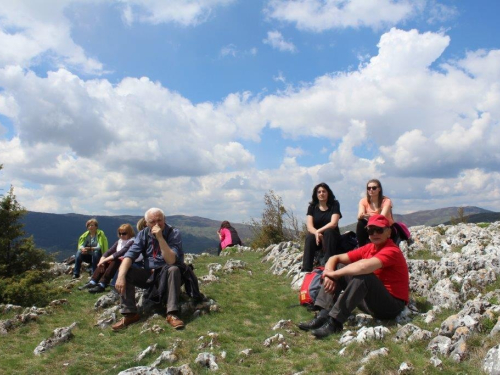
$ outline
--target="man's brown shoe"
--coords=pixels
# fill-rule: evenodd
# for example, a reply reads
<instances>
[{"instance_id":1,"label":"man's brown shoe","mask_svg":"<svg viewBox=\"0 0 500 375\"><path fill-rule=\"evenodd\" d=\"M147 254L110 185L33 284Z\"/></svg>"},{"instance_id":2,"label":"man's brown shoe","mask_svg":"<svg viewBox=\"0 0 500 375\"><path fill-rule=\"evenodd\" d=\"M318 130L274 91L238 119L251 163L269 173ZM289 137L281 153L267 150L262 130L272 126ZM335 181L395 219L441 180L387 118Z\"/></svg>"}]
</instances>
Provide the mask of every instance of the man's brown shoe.
<instances>
[{"instance_id":1,"label":"man's brown shoe","mask_svg":"<svg viewBox=\"0 0 500 375\"><path fill-rule=\"evenodd\" d=\"M167 314L166 321L175 329L180 329L184 328L184 324L182 320L179 319L176 315L172 314Z\"/></svg>"},{"instance_id":2,"label":"man's brown shoe","mask_svg":"<svg viewBox=\"0 0 500 375\"><path fill-rule=\"evenodd\" d=\"M127 326L132 324L140 320L140 315L136 313L136 314L127 315L125 316L111 327L113 331L117 331L126 328Z\"/></svg>"}]
</instances>

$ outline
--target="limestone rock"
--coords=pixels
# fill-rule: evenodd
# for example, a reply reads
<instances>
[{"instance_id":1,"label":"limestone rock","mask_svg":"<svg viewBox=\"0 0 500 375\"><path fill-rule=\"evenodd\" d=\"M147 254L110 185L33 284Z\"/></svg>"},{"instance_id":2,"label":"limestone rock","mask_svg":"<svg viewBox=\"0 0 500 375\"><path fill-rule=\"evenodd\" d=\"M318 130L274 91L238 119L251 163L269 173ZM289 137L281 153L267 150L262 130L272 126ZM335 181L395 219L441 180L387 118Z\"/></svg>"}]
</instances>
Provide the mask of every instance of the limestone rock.
<instances>
[{"instance_id":1,"label":"limestone rock","mask_svg":"<svg viewBox=\"0 0 500 375\"><path fill-rule=\"evenodd\" d=\"M487 353L485 358L483 362L483 371L489 375L500 375L500 345L496 345L496 346L490 349Z\"/></svg>"},{"instance_id":2,"label":"limestone rock","mask_svg":"<svg viewBox=\"0 0 500 375\"><path fill-rule=\"evenodd\" d=\"M163 351L159 357L151 364L151 367L156 367L163 363L173 363L177 361L178 359L177 355L175 354L171 351Z\"/></svg>"},{"instance_id":3,"label":"limestone rock","mask_svg":"<svg viewBox=\"0 0 500 375\"><path fill-rule=\"evenodd\" d=\"M280 329L289 328L294 326L291 320L281 320L271 329L274 331Z\"/></svg>"},{"instance_id":4,"label":"limestone rock","mask_svg":"<svg viewBox=\"0 0 500 375\"><path fill-rule=\"evenodd\" d=\"M76 321L67 327L58 328L53 331L52 337L42 341L35 349L34 352L35 355L39 355L54 347L63 343L69 340L72 336L72 330L76 325Z\"/></svg>"},{"instance_id":5,"label":"limestone rock","mask_svg":"<svg viewBox=\"0 0 500 375\"><path fill-rule=\"evenodd\" d=\"M227 273L231 273L235 271L234 270L238 269L242 269L246 268L246 262L239 260L237 260L229 259L226 263L223 268L223 271Z\"/></svg>"},{"instance_id":6,"label":"limestone rock","mask_svg":"<svg viewBox=\"0 0 500 375\"><path fill-rule=\"evenodd\" d=\"M213 354L205 352L204 353L200 353L195 360L196 363L211 370L211 371L215 371L219 368L217 363L216 362L216 358Z\"/></svg>"},{"instance_id":7,"label":"limestone rock","mask_svg":"<svg viewBox=\"0 0 500 375\"><path fill-rule=\"evenodd\" d=\"M266 339L263 344L264 346L269 347L271 346L271 344L276 342L280 343L284 341L284 336L281 334L277 334L273 336Z\"/></svg>"},{"instance_id":8,"label":"limestone rock","mask_svg":"<svg viewBox=\"0 0 500 375\"><path fill-rule=\"evenodd\" d=\"M414 368L412 364L406 362L402 362L398 370L398 374L411 374L414 370Z\"/></svg>"},{"instance_id":9,"label":"limestone rock","mask_svg":"<svg viewBox=\"0 0 500 375\"><path fill-rule=\"evenodd\" d=\"M120 302L120 298L119 294L113 291L110 291L110 292L98 298L94 305L94 309L96 310L103 309L116 305Z\"/></svg>"},{"instance_id":10,"label":"limestone rock","mask_svg":"<svg viewBox=\"0 0 500 375\"><path fill-rule=\"evenodd\" d=\"M157 347L157 344L155 344L149 346L136 357L136 361L140 361L144 358L151 353L155 352Z\"/></svg>"},{"instance_id":11,"label":"limestone rock","mask_svg":"<svg viewBox=\"0 0 500 375\"><path fill-rule=\"evenodd\" d=\"M365 364L371 360L377 357L382 356L386 356L389 354L389 350L386 348L385 347L369 352L360 362L360 363Z\"/></svg>"},{"instance_id":12,"label":"limestone rock","mask_svg":"<svg viewBox=\"0 0 500 375\"><path fill-rule=\"evenodd\" d=\"M248 357L249 355L253 353L253 350L249 348L247 349L245 349L240 352L240 354Z\"/></svg>"},{"instance_id":13,"label":"limestone rock","mask_svg":"<svg viewBox=\"0 0 500 375\"><path fill-rule=\"evenodd\" d=\"M452 342L450 338L446 336L437 335L434 339L432 339L428 345L427 349L431 351L433 354L437 354L448 355Z\"/></svg>"},{"instance_id":14,"label":"limestone rock","mask_svg":"<svg viewBox=\"0 0 500 375\"><path fill-rule=\"evenodd\" d=\"M153 367L143 366L139 366L122 371L117 375L195 375L191 369L188 364L186 364L179 367L169 367L165 369L158 369Z\"/></svg>"}]
</instances>

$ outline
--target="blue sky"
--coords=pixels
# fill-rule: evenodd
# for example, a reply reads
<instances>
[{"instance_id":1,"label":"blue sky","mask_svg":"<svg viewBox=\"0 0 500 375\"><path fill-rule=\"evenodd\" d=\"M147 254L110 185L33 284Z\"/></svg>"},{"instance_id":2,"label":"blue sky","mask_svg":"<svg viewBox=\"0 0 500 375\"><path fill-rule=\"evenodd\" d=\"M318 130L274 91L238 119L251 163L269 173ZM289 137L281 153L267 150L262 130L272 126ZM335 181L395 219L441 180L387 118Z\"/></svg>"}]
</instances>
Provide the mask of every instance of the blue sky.
<instances>
[{"instance_id":1,"label":"blue sky","mask_svg":"<svg viewBox=\"0 0 500 375\"><path fill-rule=\"evenodd\" d=\"M28 210L59 213L76 212L90 215L140 214L153 205L161 207L169 214L184 214L243 222L261 214L264 194L272 188L298 217L303 219L314 184L328 182L340 202L344 225L353 222L368 178L379 178L397 213L452 206L473 205L500 211L500 153L497 146L500 139L500 50L496 17L500 12L498 1L380 0L273 0L253 1L231 0L130 0L0 1L0 161L5 167L0 173L0 185L5 190L12 184L20 201Z\"/></svg>"}]
</instances>

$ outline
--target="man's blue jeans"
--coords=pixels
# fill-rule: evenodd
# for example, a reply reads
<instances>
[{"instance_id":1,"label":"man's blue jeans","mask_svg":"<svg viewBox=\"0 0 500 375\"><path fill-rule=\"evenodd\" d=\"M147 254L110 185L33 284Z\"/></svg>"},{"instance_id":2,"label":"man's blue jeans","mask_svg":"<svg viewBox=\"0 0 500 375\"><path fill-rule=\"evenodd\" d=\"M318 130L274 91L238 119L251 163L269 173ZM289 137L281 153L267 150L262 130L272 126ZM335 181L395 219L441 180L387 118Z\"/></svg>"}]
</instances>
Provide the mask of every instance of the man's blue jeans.
<instances>
[{"instance_id":1,"label":"man's blue jeans","mask_svg":"<svg viewBox=\"0 0 500 375\"><path fill-rule=\"evenodd\" d=\"M101 251L93 251L92 253L88 254L84 254L79 250L78 250L75 257L75 264L74 268L73 273L76 277L80 275L81 264L83 260L84 261L88 263L92 263L91 264L92 275L94 273L101 257Z\"/></svg>"}]
</instances>

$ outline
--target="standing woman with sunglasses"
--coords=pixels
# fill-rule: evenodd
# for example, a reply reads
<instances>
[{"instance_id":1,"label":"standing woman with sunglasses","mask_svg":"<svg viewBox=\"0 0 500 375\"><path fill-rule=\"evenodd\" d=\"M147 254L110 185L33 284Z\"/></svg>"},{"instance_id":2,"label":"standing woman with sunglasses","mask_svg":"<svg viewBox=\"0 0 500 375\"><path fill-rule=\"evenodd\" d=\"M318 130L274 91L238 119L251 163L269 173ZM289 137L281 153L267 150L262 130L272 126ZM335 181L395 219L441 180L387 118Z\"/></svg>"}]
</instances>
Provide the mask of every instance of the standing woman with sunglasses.
<instances>
[{"instance_id":1,"label":"standing woman with sunglasses","mask_svg":"<svg viewBox=\"0 0 500 375\"><path fill-rule=\"evenodd\" d=\"M312 200L309 204L306 220L308 233L305 239L302 272L312 272L315 255L317 251L324 251L321 263L322 265L332 256L341 253L340 246L340 232L338 226L338 222L342 216L340 210L340 205L329 186L325 183L320 183L314 187L312 195Z\"/></svg>"},{"instance_id":2,"label":"standing woman with sunglasses","mask_svg":"<svg viewBox=\"0 0 500 375\"><path fill-rule=\"evenodd\" d=\"M358 216L358 220L356 232L359 247L366 245L369 241L368 234L366 228L369 218L374 215L381 214L387 218L391 226L393 225L394 221L392 215L392 203L390 199L383 195L382 185L378 179L372 179L368 181L366 191L366 198L362 198L359 203Z\"/></svg>"},{"instance_id":3,"label":"standing woman with sunglasses","mask_svg":"<svg viewBox=\"0 0 500 375\"><path fill-rule=\"evenodd\" d=\"M92 276L90 281L78 289L89 289L89 293L100 293L105 291L105 289L115 275L121 264L121 257L125 254L134 241L135 235L133 228L130 224L123 224L117 229L118 239L113 245L101 258L97 267Z\"/></svg>"}]
</instances>

